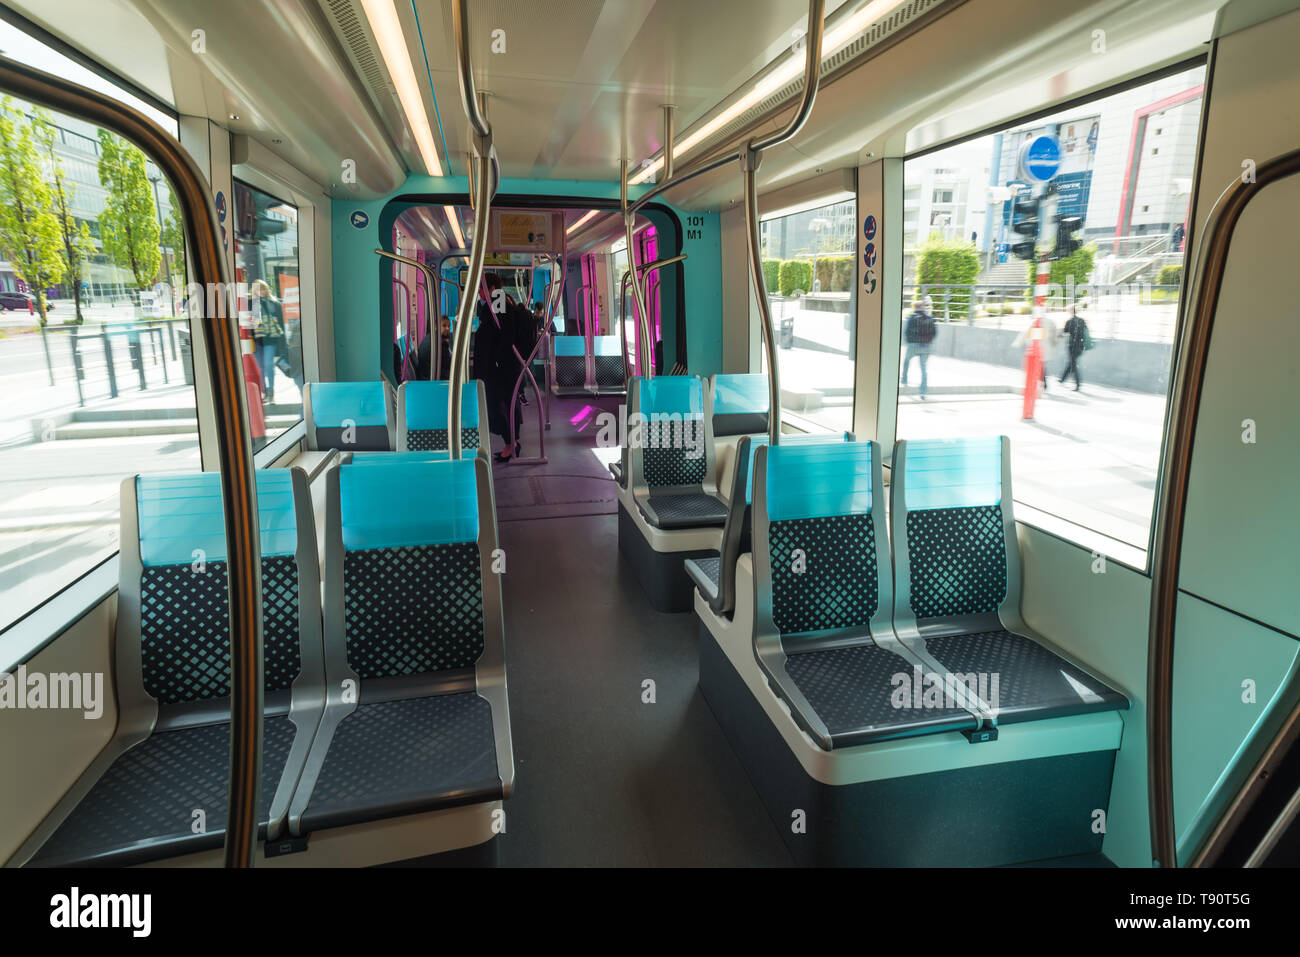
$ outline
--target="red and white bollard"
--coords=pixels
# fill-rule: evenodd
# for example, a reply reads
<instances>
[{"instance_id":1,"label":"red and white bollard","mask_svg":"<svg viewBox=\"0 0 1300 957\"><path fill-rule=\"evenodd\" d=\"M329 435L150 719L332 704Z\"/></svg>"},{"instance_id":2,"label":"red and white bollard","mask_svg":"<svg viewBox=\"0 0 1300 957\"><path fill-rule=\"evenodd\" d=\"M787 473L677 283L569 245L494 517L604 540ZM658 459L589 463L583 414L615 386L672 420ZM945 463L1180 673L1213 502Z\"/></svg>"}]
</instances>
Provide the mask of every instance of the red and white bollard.
<instances>
[{"instance_id":1,"label":"red and white bollard","mask_svg":"<svg viewBox=\"0 0 1300 957\"><path fill-rule=\"evenodd\" d=\"M1046 253L1040 257L1036 280L1033 310L1033 322L1028 334L1025 358L1026 380L1023 399L1022 420L1032 420L1034 416L1034 408L1037 396L1039 383L1043 376L1043 358L1042 341L1045 335L1043 320L1045 316L1047 289L1050 277L1050 261Z\"/></svg>"}]
</instances>

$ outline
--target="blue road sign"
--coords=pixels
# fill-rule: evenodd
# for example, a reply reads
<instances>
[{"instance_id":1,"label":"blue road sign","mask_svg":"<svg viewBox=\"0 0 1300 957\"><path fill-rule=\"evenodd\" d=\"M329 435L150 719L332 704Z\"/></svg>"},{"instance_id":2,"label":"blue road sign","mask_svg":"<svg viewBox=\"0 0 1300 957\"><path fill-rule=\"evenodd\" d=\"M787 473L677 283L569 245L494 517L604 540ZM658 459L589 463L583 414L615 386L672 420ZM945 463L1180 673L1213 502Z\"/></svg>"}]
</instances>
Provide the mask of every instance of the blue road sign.
<instances>
[{"instance_id":1,"label":"blue road sign","mask_svg":"<svg viewBox=\"0 0 1300 957\"><path fill-rule=\"evenodd\" d=\"M1061 147L1056 137L1044 134L1036 137L1026 144L1021 157L1021 166L1026 175L1039 182L1047 182L1055 176L1061 166Z\"/></svg>"},{"instance_id":2,"label":"blue road sign","mask_svg":"<svg viewBox=\"0 0 1300 957\"><path fill-rule=\"evenodd\" d=\"M350 215L350 221L352 226L357 229L363 229L367 227L369 222L368 214L361 210L354 210Z\"/></svg>"}]
</instances>

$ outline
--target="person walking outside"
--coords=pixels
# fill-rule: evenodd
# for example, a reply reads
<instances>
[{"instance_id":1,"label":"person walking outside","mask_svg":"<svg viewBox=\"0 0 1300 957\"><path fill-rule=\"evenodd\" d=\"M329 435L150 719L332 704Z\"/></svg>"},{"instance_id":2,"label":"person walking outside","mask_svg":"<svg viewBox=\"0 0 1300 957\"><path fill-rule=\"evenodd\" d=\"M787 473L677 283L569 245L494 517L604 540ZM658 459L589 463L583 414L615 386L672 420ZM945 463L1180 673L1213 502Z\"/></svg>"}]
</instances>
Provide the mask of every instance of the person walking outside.
<instances>
[{"instance_id":1,"label":"person walking outside","mask_svg":"<svg viewBox=\"0 0 1300 957\"><path fill-rule=\"evenodd\" d=\"M268 405L274 401L274 386L277 352L284 352L284 325L282 304L272 293L269 285L264 279L256 279L252 285L253 335L255 346L255 354L263 381L263 402Z\"/></svg>"},{"instance_id":2,"label":"person walking outside","mask_svg":"<svg viewBox=\"0 0 1300 957\"><path fill-rule=\"evenodd\" d=\"M1092 340L1085 321L1077 315L1075 308L1071 306L1070 317L1064 325L1063 334L1066 340L1069 362L1060 379L1062 385L1072 373L1076 384L1075 391L1080 391L1081 381L1079 370L1079 360L1083 352L1092 347Z\"/></svg>"},{"instance_id":3,"label":"person walking outside","mask_svg":"<svg viewBox=\"0 0 1300 957\"><path fill-rule=\"evenodd\" d=\"M920 368L920 396L924 401L928 392L928 381L927 364L933 341L936 334L936 325L931 313L933 306L932 299L928 295L922 297L915 309L906 319L904 327L904 337L906 344L906 351L902 369L901 384L907 387L911 362L913 357L917 358Z\"/></svg>"}]
</instances>

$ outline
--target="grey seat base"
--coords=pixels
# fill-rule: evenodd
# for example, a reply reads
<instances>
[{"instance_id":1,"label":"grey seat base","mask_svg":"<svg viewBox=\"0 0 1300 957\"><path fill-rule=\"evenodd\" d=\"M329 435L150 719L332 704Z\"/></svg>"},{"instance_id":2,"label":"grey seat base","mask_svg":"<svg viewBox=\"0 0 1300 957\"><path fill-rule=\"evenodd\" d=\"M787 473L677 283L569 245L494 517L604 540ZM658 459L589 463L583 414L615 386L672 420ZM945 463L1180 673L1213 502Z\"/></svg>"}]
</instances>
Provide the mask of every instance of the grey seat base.
<instances>
[{"instance_id":1,"label":"grey seat base","mask_svg":"<svg viewBox=\"0 0 1300 957\"><path fill-rule=\"evenodd\" d=\"M698 492L658 495L651 492L646 503L638 503L642 513L649 525L665 529L707 527L720 527L725 524L728 511L727 505L717 497L706 493Z\"/></svg>"},{"instance_id":2,"label":"grey seat base","mask_svg":"<svg viewBox=\"0 0 1300 957\"><path fill-rule=\"evenodd\" d=\"M975 730L979 724L978 717L962 707L927 707L923 700L916 702L913 665L899 654L866 641L861 644L793 653L787 648L786 671L804 697L830 732L833 748L948 731ZM897 690L903 691L904 708L894 706Z\"/></svg>"},{"instance_id":3,"label":"grey seat base","mask_svg":"<svg viewBox=\"0 0 1300 957\"><path fill-rule=\"evenodd\" d=\"M656 551L642 534L635 521L620 499L618 506L618 537L620 553L631 567L655 610L673 613L691 611L693 607L694 586L684 567L684 560L708 558L717 554L716 550L705 549L665 552Z\"/></svg>"},{"instance_id":4,"label":"grey seat base","mask_svg":"<svg viewBox=\"0 0 1300 957\"><path fill-rule=\"evenodd\" d=\"M1033 640L1003 629L992 631L927 638L926 649L949 673L961 675L981 674L996 678L996 700L987 702L996 708L999 724L1129 708L1129 702L1126 696L1084 672Z\"/></svg>"},{"instance_id":5,"label":"grey seat base","mask_svg":"<svg viewBox=\"0 0 1300 957\"><path fill-rule=\"evenodd\" d=\"M229 723L221 723L156 732L118 757L32 859L29 866L130 866L223 846L227 812L229 764ZM295 728L287 714L264 717L259 837L266 838L266 818L294 740Z\"/></svg>"},{"instance_id":6,"label":"grey seat base","mask_svg":"<svg viewBox=\"0 0 1300 957\"><path fill-rule=\"evenodd\" d=\"M367 703L363 701L335 730L300 826L303 832L502 798L504 792L496 761L496 743L489 701L472 691Z\"/></svg>"},{"instance_id":7,"label":"grey seat base","mask_svg":"<svg viewBox=\"0 0 1300 957\"><path fill-rule=\"evenodd\" d=\"M1104 835L1092 833L1093 812L1107 808L1115 751L1103 750L1015 761L832 786L811 779L705 625L701 624L699 686L793 857L801 864L828 866L994 866L1100 852ZM791 813L802 809L807 832L794 833Z\"/></svg>"}]
</instances>

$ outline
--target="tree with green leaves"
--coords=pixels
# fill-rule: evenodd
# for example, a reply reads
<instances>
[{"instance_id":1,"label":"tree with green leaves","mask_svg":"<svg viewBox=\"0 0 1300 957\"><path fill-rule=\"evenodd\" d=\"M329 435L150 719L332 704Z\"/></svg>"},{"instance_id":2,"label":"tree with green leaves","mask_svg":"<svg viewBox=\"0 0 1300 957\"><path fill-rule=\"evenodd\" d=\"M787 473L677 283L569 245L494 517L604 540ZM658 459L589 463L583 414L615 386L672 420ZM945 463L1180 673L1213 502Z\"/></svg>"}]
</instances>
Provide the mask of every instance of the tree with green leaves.
<instances>
[{"instance_id":1,"label":"tree with green leaves","mask_svg":"<svg viewBox=\"0 0 1300 957\"><path fill-rule=\"evenodd\" d=\"M78 220L71 212L76 187L67 179L61 163L55 152L55 129L48 113L38 108L34 112L33 137L43 155L48 158L49 182L54 214L58 225L66 266L66 271L63 279L71 288L74 301L75 320L77 324L83 323L82 306L82 279L86 266L96 250L88 223Z\"/></svg>"},{"instance_id":2,"label":"tree with green leaves","mask_svg":"<svg viewBox=\"0 0 1300 957\"><path fill-rule=\"evenodd\" d=\"M5 97L0 106L0 251L10 262L15 274L32 290L41 327L46 325L48 314L46 289L63 278L67 270L51 193L43 174L41 159L31 124L11 98Z\"/></svg>"},{"instance_id":3,"label":"tree with green leaves","mask_svg":"<svg viewBox=\"0 0 1300 957\"><path fill-rule=\"evenodd\" d=\"M174 287L183 287L187 277L185 234L177 199L169 186L170 202L170 210L161 232L161 244L170 250L171 260L169 280Z\"/></svg>"},{"instance_id":4,"label":"tree with green leaves","mask_svg":"<svg viewBox=\"0 0 1300 957\"><path fill-rule=\"evenodd\" d=\"M100 181L107 192L105 209L99 218L100 236L105 253L117 264L131 271L137 289L143 289L154 282L161 264L160 231L154 197L147 175L145 154L137 147L108 130L101 129L98 133L100 148L98 171Z\"/></svg>"}]
</instances>

